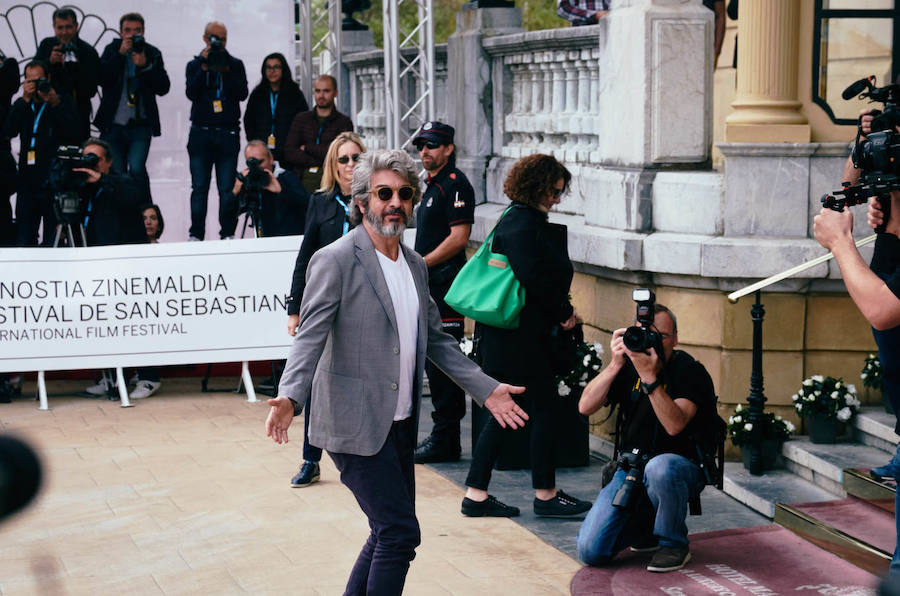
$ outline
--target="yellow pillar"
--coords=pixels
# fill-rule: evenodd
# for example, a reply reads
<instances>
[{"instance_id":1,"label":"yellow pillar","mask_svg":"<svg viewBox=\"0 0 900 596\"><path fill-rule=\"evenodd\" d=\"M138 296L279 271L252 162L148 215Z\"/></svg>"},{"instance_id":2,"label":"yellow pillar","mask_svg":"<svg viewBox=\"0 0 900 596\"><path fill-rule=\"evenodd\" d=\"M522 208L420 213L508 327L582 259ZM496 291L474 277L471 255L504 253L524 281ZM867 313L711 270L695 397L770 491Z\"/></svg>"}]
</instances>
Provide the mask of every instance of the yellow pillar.
<instances>
[{"instance_id":1,"label":"yellow pillar","mask_svg":"<svg viewBox=\"0 0 900 596\"><path fill-rule=\"evenodd\" d=\"M799 36L801 0L740 0L738 23L738 55L736 96L732 104L734 111L726 120L725 142L809 142L811 137L807 117L800 111L801 103L798 99Z\"/></svg>"}]
</instances>

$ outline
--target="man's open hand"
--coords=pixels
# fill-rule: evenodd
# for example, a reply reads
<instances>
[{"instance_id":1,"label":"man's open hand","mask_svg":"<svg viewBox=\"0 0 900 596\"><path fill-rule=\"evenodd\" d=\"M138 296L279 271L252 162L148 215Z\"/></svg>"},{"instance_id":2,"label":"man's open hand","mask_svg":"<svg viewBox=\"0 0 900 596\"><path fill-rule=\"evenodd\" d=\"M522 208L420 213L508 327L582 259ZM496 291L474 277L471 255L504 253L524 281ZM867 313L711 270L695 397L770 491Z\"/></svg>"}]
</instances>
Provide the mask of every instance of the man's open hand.
<instances>
[{"instance_id":1,"label":"man's open hand","mask_svg":"<svg viewBox=\"0 0 900 596\"><path fill-rule=\"evenodd\" d=\"M265 425L267 436L272 438L276 443L283 444L288 442L287 428L291 425L293 418L293 404L289 398L285 397L279 397L267 400L267 404L271 406Z\"/></svg>"},{"instance_id":2,"label":"man's open hand","mask_svg":"<svg viewBox=\"0 0 900 596\"><path fill-rule=\"evenodd\" d=\"M491 413L503 429L508 427L515 429L524 426L524 421L528 420L528 415L512 400L512 394L520 394L525 391L525 387L515 386L502 383L495 388L485 401L484 405Z\"/></svg>"}]
</instances>

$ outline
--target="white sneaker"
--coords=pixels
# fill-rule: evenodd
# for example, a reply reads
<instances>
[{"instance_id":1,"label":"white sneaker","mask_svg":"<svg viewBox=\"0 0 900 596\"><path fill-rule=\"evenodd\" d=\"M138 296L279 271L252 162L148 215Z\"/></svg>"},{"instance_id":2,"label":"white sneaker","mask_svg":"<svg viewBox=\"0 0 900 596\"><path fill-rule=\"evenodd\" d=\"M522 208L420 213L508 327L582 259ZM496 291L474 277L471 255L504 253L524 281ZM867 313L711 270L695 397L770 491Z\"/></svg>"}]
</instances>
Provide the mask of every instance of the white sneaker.
<instances>
[{"instance_id":1,"label":"white sneaker","mask_svg":"<svg viewBox=\"0 0 900 596\"><path fill-rule=\"evenodd\" d=\"M155 382L147 380L139 380L134 390L130 392L129 397L136 399L148 398L158 391L161 386L161 382Z\"/></svg>"},{"instance_id":2,"label":"white sneaker","mask_svg":"<svg viewBox=\"0 0 900 596\"><path fill-rule=\"evenodd\" d=\"M188 241L191 242L197 242L202 240L192 235L190 235Z\"/></svg>"},{"instance_id":3,"label":"white sneaker","mask_svg":"<svg viewBox=\"0 0 900 596\"><path fill-rule=\"evenodd\" d=\"M85 389L86 392L92 395L99 396L106 396L108 392L113 385L108 378L104 375L98 383L94 385L90 386Z\"/></svg>"},{"instance_id":4,"label":"white sneaker","mask_svg":"<svg viewBox=\"0 0 900 596\"><path fill-rule=\"evenodd\" d=\"M139 380L138 374L136 371L132 376L127 382L127 385L132 386L132 385L136 385Z\"/></svg>"}]
</instances>

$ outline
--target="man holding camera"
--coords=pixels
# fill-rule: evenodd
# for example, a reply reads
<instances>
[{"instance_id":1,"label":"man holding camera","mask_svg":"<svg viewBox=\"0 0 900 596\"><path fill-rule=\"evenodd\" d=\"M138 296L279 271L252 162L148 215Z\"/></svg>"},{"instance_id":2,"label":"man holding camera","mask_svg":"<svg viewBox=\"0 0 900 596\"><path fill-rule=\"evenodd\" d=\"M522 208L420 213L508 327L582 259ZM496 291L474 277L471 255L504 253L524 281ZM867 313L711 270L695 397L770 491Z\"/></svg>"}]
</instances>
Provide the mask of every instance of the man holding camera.
<instances>
[{"instance_id":1,"label":"man holding camera","mask_svg":"<svg viewBox=\"0 0 900 596\"><path fill-rule=\"evenodd\" d=\"M249 142L245 150L247 166L237 178L234 187L233 192L241 213L256 209L256 224L260 226L258 235L266 237L297 235L303 234L305 225L305 216L309 198L300 181L293 172L282 170L276 174L274 170L274 157L264 140L254 140Z\"/></svg>"},{"instance_id":2,"label":"man holding camera","mask_svg":"<svg viewBox=\"0 0 900 596\"><path fill-rule=\"evenodd\" d=\"M706 483L694 439L706 414L715 409L715 394L712 381L704 366L683 351L677 349L677 321L669 309L654 302L650 290L635 290L635 299L638 303L638 325L613 331L610 363L584 390L579 403L580 413L588 415L609 404L619 404L622 417L619 466L610 482L603 488L582 525L577 538L577 554L585 564L599 566L609 563L619 551L629 547L639 551L655 551L647 569L656 572L679 570L690 560L690 554L685 521L689 502L698 497Z\"/></svg>"},{"instance_id":3,"label":"man holding camera","mask_svg":"<svg viewBox=\"0 0 900 596\"><path fill-rule=\"evenodd\" d=\"M77 106L77 119L78 133L75 143L79 144L90 136L91 98L96 95L100 72L99 56L92 46L78 37L78 26L76 13L72 8L64 7L54 11L53 18L54 36L42 39L34 58L49 62L49 73L52 77L54 86L59 94L69 96Z\"/></svg>"},{"instance_id":4,"label":"man holding camera","mask_svg":"<svg viewBox=\"0 0 900 596\"><path fill-rule=\"evenodd\" d=\"M206 45L203 51L186 65L186 96L192 101L191 124L187 146L192 180L190 240L204 240L208 195L213 165L216 171L216 181L220 200L219 211L220 238L232 238L238 221L232 192L240 146L239 132L240 102L249 96L246 74L243 62L226 52L227 30L221 22L209 22L204 30L203 39Z\"/></svg>"},{"instance_id":5,"label":"man holding camera","mask_svg":"<svg viewBox=\"0 0 900 596\"><path fill-rule=\"evenodd\" d=\"M46 187L52 161L59 146L75 142L79 134L76 109L73 101L69 96L58 94L48 78L50 67L42 60L33 60L25 65L25 79L23 83L23 95L13 103L3 129L3 138L8 139L18 136L20 141L16 210L17 231L16 246L38 246L38 232L43 218L43 243L48 246L52 244L57 220L54 211L51 194Z\"/></svg>"},{"instance_id":6,"label":"man holding camera","mask_svg":"<svg viewBox=\"0 0 900 596\"><path fill-rule=\"evenodd\" d=\"M112 149L114 171L120 174L129 174L142 187L144 203L152 203L146 165L152 136L161 135L159 115L156 96L164 96L170 90L170 81L165 69L161 53L157 48L147 43L144 38L144 19L139 13L127 13L120 18L120 39L115 39L106 46L100 59L101 68L100 83L103 90L103 96L94 123L101 130L101 138L107 141Z\"/></svg>"}]
</instances>

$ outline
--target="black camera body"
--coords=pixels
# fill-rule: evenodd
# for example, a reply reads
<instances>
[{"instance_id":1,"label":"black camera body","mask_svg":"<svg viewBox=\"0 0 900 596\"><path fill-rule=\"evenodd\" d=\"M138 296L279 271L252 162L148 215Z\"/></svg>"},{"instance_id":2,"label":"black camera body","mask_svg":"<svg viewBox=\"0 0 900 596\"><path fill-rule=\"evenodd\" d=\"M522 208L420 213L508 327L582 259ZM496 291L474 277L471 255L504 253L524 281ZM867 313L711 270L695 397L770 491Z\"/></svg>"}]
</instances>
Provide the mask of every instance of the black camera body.
<instances>
[{"instance_id":1,"label":"black camera body","mask_svg":"<svg viewBox=\"0 0 900 596\"><path fill-rule=\"evenodd\" d=\"M626 479L616 493L612 501L612 506L623 509L626 508L632 503L632 495L635 487L642 484L644 468L651 456L642 452L636 448L629 452L624 452L620 454L617 463L618 468L626 471Z\"/></svg>"},{"instance_id":2,"label":"black camera body","mask_svg":"<svg viewBox=\"0 0 900 596\"><path fill-rule=\"evenodd\" d=\"M36 81L35 85L38 92L45 94L49 93L52 89L50 81L46 77L41 77Z\"/></svg>"},{"instance_id":3,"label":"black camera body","mask_svg":"<svg viewBox=\"0 0 900 596\"><path fill-rule=\"evenodd\" d=\"M210 45L205 62L210 70L221 72L227 70L229 65L228 56L227 52L221 39L215 35L209 35L208 39Z\"/></svg>"},{"instance_id":4,"label":"black camera body","mask_svg":"<svg viewBox=\"0 0 900 596\"><path fill-rule=\"evenodd\" d=\"M54 197L54 207L60 220L71 221L79 216L82 210L82 199L79 193L86 185L87 179L85 172L74 172L77 168L95 169L99 162L99 156L92 154L83 154L80 148L76 146L60 146L51 165L49 176L49 185Z\"/></svg>"},{"instance_id":5,"label":"black camera body","mask_svg":"<svg viewBox=\"0 0 900 596\"><path fill-rule=\"evenodd\" d=\"M238 198L239 208L239 213L252 212L257 215L261 208L261 198L262 192L269 183L270 179L268 171L263 169L261 160L257 158L250 158L246 160L248 171L246 175L238 172L237 177L242 183L242 188Z\"/></svg>"},{"instance_id":6,"label":"black camera body","mask_svg":"<svg viewBox=\"0 0 900 596\"><path fill-rule=\"evenodd\" d=\"M626 348L634 352L647 352L652 349L656 350L657 356L663 358L662 336L652 328L655 316L655 294L647 288L638 288L633 291L633 300L637 303L636 310L636 322L642 324L628 327L622 337Z\"/></svg>"},{"instance_id":7,"label":"black camera body","mask_svg":"<svg viewBox=\"0 0 900 596\"><path fill-rule=\"evenodd\" d=\"M821 201L824 207L840 212L846 207L866 203L870 197L879 197L885 222L875 232L883 232L890 215L890 191L900 190L900 134L895 130L900 124L900 85L893 84L878 88L874 85L877 78L873 75L855 82L846 88L842 94L843 99L848 100L856 96L884 104L884 110L873 110L872 131L864 139L860 123L851 156L854 166L861 170L860 183L854 187L845 182L842 189L822 196Z\"/></svg>"},{"instance_id":8,"label":"black camera body","mask_svg":"<svg viewBox=\"0 0 900 596\"><path fill-rule=\"evenodd\" d=\"M143 35L136 34L132 36L132 52L136 53L141 54L145 52L147 43Z\"/></svg>"}]
</instances>

